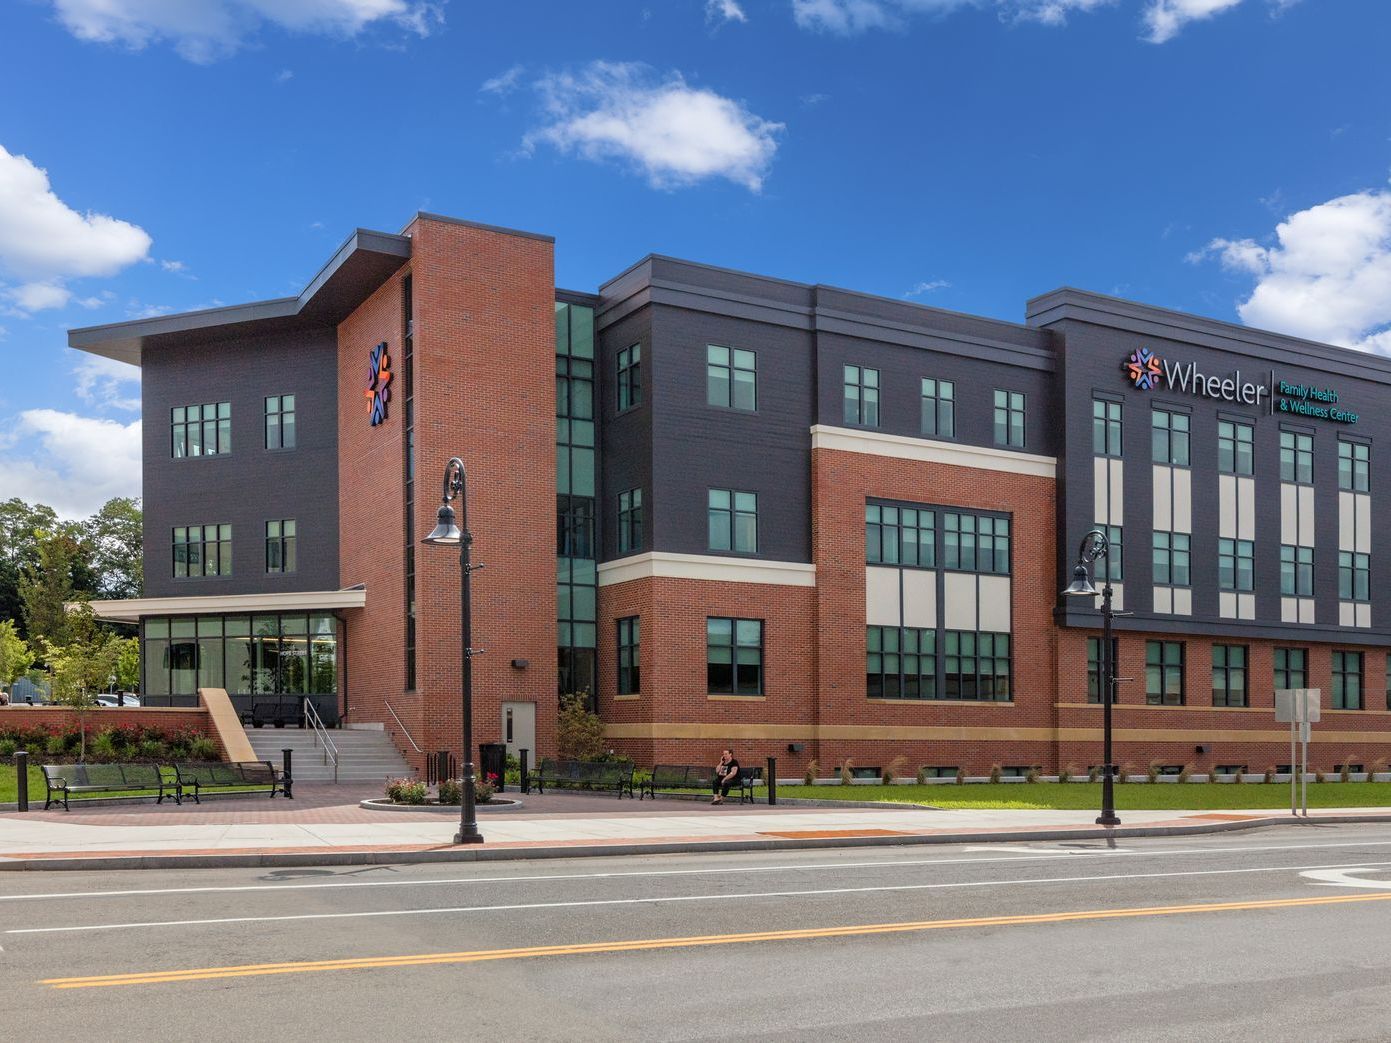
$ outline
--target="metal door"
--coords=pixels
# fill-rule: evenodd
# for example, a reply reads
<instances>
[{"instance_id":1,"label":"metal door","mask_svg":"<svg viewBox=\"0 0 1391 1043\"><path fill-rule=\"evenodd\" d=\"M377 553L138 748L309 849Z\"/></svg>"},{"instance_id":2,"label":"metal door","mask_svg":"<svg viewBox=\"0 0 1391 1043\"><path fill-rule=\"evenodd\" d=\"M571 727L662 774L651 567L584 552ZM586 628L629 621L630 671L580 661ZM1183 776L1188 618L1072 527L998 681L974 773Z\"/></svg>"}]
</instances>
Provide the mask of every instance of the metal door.
<instances>
[{"instance_id":1,"label":"metal door","mask_svg":"<svg viewBox=\"0 0 1391 1043\"><path fill-rule=\"evenodd\" d=\"M502 720L502 735L509 756L517 756L517 751L524 748L530 751L530 758L533 765L538 762L538 752L535 745L536 731L536 707L534 702L503 702L501 706Z\"/></svg>"}]
</instances>

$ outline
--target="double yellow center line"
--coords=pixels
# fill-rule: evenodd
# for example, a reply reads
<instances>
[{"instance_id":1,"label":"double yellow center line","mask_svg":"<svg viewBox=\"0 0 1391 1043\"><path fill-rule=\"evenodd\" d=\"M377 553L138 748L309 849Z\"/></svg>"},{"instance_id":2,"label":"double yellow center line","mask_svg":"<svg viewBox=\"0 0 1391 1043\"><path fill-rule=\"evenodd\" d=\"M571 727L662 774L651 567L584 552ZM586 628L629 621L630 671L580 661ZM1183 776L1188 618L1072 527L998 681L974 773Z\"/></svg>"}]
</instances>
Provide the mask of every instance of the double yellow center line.
<instances>
[{"instance_id":1,"label":"double yellow center line","mask_svg":"<svg viewBox=\"0 0 1391 1043\"><path fill-rule=\"evenodd\" d=\"M1288 899L1255 900L1207 904L1110 909L862 925L601 942L573 945L562 945L348 959L270 963L48 979L38 983L59 989L146 985L233 978L331 971L412 967L558 956L578 956L664 949L867 936L969 928L1019 926L1073 922L1257 910L1270 910L1391 900L1391 892Z\"/></svg>"}]
</instances>

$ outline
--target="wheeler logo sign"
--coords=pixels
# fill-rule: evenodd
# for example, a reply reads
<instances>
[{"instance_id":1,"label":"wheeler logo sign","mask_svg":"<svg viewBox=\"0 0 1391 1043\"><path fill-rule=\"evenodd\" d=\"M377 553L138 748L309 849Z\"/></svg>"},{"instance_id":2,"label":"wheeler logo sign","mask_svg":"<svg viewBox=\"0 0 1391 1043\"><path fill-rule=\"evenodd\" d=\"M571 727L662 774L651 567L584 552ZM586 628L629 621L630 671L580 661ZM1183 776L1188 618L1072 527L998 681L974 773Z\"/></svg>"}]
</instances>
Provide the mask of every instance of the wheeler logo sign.
<instances>
[{"instance_id":1,"label":"wheeler logo sign","mask_svg":"<svg viewBox=\"0 0 1391 1043\"><path fill-rule=\"evenodd\" d=\"M1132 353L1123 367L1136 387L1141 390L1150 390L1162 382L1161 360L1149 348L1141 347Z\"/></svg>"},{"instance_id":2,"label":"wheeler logo sign","mask_svg":"<svg viewBox=\"0 0 1391 1043\"><path fill-rule=\"evenodd\" d=\"M393 375L389 368L390 362L386 343L382 342L372 349L369 356L369 370L367 386L364 391L364 395L368 401L370 426L377 426L387 419L390 396L390 386Z\"/></svg>"}]
</instances>

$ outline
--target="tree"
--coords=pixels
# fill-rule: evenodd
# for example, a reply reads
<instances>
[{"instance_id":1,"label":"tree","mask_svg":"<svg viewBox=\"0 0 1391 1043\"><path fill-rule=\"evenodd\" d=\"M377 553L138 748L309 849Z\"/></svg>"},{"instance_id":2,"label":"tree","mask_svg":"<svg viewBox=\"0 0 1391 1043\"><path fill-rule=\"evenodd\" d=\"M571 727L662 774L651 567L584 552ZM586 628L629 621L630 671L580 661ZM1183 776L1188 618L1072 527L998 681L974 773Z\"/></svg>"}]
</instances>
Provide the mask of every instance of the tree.
<instances>
[{"instance_id":1,"label":"tree","mask_svg":"<svg viewBox=\"0 0 1391 1043\"><path fill-rule=\"evenodd\" d=\"M593 761L605 753L604 722L589 709L588 696L583 693L561 696L561 707L557 723L557 753L559 758L586 761Z\"/></svg>"},{"instance_id":2,"label":"tree","mask_svg":"<svg viewBox=\"0 0 1391 1043\"><path fill-rule=\"evenodd\" d=\"M28 637L23 620L23 604L19 589L24 568L36 565L38 560L38 532L55 530L59 524L56 512L44 505L31 506L17 497L0 503L0 619L18 620L20 637Z\"/></svg>"},{"instance_id":3,"label":"tree","mask_svg":"<svg viewBox=\"0 0 1391 1043\"><path fill-rule=\"evenodd\" d=\"M90 560L96 594L104 598L119 599L139 597L143 591L143 555L142 514L139 500L130 498L112 498L84 524L85 542L90 551Z\"/></svg>"},{"instance_id":4,"label":"tree","mask_svg":"<svg viewBox=\"0 0 1391 1043\"><path fill-rule=\"evenodd\" d=\"M44 639L42 645L51 687L50 702L72 708L78 717L80 736L80 758L85 760L86 716L98 704L96 696L108 686L110 677L116 674L124 640L92 626L82 628L80 621L77 630L81 635L76 640L60 645ZM91 620L89 608L85 614Z\"/></svg>"},{"instance_id":5,"label":"tree","mask_svg":"<svg viewBox=\"0 0 1391 1043\"><path fill-rule=\"evenodd\" d=\"M23 566L19 587L27 636L31 642L47 642L58 647L71 642L73 632L66 605L77 599L77 584L75 579L82 548L70 532L61 531L53 533L41 533L37 540L37 561Z\"/></svg>"},{"instance_id":6,"label":"tree","mask_svg":"<svg viewBox=\"0 0 1391 1043\"><path fill-rule=\"evenodd\" d=\"M2 620L0 624L0 687L9 688L33 666L35 657L28 645L19 635L17 625L12 620Z\"/></svg>"},{"instance_id":7,"label":"tree","mask_svg":"<svg viewBox=\"0 0 1391 1043\"><path fill-rule=\"evenodd\" d=\"M141 677L140 668L140 643L138 637L120 639L115 668L116 684L121 691L134 691L139 689Z\"/></svg>"}]
</instances>

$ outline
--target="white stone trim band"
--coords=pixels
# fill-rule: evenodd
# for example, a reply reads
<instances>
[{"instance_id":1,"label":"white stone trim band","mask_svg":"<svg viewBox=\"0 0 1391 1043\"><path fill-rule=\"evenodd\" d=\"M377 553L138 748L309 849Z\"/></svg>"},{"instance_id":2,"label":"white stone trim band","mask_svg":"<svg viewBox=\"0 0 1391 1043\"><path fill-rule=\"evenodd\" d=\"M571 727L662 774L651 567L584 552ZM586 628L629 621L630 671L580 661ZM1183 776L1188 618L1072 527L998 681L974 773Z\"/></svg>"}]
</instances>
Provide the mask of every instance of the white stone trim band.
<instances>
[{"instance_id":1,"label":"white stone trim band","mask_svg":"<svg viewBox=\"0 0 1391 1043\"><path fill-rule=\"evenodd\" d=\"M812 449L828 449L1049 478L1056 478L1056 457L1000 449L814 424L811 428Z\"/></svg>"},{"instance_id":2,"label":"white stone trim band","mask_svg":"<svg viewBox=\"0 0 1391 1043\"><path fill-rule=\"evenodd\" d=\"M265 593L241 595L202 595L114 600L97 600L89 603L98 619L134 623L144 616L205 614L212 615L267 612L328 611L364 608L366 600L366 589L360 587L334 591Z\"/></svg>"},{"instance_id":3,"label":"white stone trim band","mask_svg":"<svg viewBox=\"0 0 1391 1043\"><path fill-rule=\"evenodd\" d=\"M816 572L814 564L660 552L648 552L600 564L597 569L599 586L603 587L642 578L669 578L808 587L816 586Z\"/></svg>"}]
</instances>

